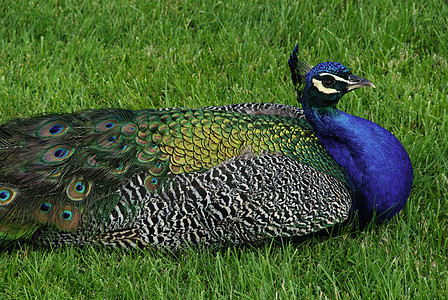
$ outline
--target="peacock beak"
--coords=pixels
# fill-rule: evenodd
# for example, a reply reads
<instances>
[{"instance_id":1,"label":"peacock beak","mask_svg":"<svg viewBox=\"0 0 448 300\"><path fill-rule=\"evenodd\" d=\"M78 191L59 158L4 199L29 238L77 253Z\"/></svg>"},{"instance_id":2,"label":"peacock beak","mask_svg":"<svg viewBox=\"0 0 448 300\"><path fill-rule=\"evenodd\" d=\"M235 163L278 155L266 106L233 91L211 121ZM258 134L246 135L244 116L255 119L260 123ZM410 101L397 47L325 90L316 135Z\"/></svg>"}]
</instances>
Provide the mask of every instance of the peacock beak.
<instances>
[{"instance_id":1,"label":"peacock beak","mask_svg":"<svg viewBox=\"0 0 448 300\"><path fill-rule=\"evenodd\" d=\"M371 87L375 88L375 86L372 82L368 80L352 74L352 75L349 76L349 83L346 88L348 93L348 91L350 91L363 87Z\"/></svg>"}]
</instances>

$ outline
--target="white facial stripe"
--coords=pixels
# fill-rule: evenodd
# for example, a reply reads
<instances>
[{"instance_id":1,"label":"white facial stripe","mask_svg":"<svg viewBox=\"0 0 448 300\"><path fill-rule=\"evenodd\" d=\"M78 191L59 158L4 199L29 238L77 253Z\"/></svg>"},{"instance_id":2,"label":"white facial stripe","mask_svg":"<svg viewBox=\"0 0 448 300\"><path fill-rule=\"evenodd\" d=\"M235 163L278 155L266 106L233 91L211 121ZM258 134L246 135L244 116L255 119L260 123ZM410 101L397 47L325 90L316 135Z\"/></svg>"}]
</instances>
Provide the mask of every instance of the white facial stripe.
<instances>
[{"instance_id":1,"label":"white facial stripe","mask_svg":"<svg viewBox=\"0 0 448 300\"><path fill-rule=\"evenodd\" d=\"M314 78L312 80L313 85L321 92L325 93L326 94L334 94L339 93L336 89L328 88L324 87L321 81Z\"/></svg>"},{"instance_id":2,"label":"white facial stripe","mask_svg":"<svg viewBox=\"0 0 448 300\"><path fill-rule=\"evenodd\" d=\"M323 76L328 75L333 77L333 79L334 77L336 81L344 82L348 84L353 84L353 82L351 82L343 78L332 74L326 73L321 73L318 75Z\"/></svg>"}]
</instances>

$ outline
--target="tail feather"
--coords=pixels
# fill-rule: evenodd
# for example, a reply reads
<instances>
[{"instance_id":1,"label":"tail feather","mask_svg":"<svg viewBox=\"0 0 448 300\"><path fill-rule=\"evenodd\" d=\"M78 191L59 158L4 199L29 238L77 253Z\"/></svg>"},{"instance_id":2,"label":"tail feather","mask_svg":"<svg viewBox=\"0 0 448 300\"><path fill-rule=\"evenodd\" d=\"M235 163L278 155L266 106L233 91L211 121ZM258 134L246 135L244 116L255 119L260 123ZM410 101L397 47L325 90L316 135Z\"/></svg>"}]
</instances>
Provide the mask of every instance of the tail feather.
<instances>
[{"instance_id":1,"label":"tail feather","mask_svg":"<svg viewBox=\"0 0 448 300\"><path fill-rule=\"evenodd\" d=\"M89 210L99 206L104 207L103 202L115 202L119 199L114 195L118 185L124 181L127 176L121 175L124 166L119 164L131 154L122 152L123 145L132 141L132 137L122 137L119 144L116 137L122 132L108 128L136 116L135 112L119 110L103 110L100 115L97 111L86 111L80 114L52 115L12 121L0 127L0 231L2 240L27 238L40 226L51 224L66 230L75 230L81 220L82 211ZM108 183L101 188L93 189L93 178L101 178ZM108 192L106 186L110 186L112 190ZM104 121L98 120L99 114Z\"/></svg>"},{"instance_id":2,"label":"tail feather","mask_svg":"<svg viewBox=\"0 0 448 300\"><path fill-rule=\"evenodd\" d=\"M344 172L322 147L309 124L302 118L269 114L248 114L210 109L134 110L90 110L75 114L59 114L12 121L0 126L0 241L28 238L36 231L47 232L48 227L63 232L58 237L81 234L94 238L113 230L120 230L119 226L114 228L110 224L117 224L119 218L130 220L139 213L141 204L134 204L134 199L141 200L149 194L157 193L177 175L185 173L202 173L222 163L230 158L240 156L248 147L257 155L265 151L283 154L340 180L345 181ZM133 203L124 208L123 197L127 197Z\"/></svg>"}]
</instances>

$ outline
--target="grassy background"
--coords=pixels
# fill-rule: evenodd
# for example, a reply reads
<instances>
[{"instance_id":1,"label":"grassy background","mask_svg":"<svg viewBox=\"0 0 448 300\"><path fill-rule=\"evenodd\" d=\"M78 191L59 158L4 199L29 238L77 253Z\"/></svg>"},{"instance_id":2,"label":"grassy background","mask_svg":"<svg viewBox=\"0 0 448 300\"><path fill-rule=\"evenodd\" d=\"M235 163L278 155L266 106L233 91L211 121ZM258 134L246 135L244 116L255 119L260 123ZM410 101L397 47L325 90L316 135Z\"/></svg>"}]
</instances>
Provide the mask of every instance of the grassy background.
<instances>
[{"instance_id":1,"label":"grassy background","mask_svg":"<svg viewBox=\"0 0 448 300\"><path fill-rule=\"evenodd\" d=\"M447 110L448 6L441 1L318 1L116 1L0 1L0 122L41 113L77 111L88 108L119 107L133 109L179 106L195 107L243 102L273 102L296 104L286 61L295 44L299 44L303 58L313 64L330 60L342 62L358 74L374 82L378 88L358 91L344 97L340 107L349 113L370 119L391 131L402 141L413 162L415 175L414 186L406 209L388 224L351 235L345 234L331 238L312 238L298 245L268 244L262 247L236 247L198 253L191 249L173 256L143 252L125 252L108 249L43 249L24 245L0 254L1 294L6 298L186 298L190 299L213 298L257 299L316 298L344 299L351 298L445 298L448 292L448 215Z\"/></svg>"}]
</instances>

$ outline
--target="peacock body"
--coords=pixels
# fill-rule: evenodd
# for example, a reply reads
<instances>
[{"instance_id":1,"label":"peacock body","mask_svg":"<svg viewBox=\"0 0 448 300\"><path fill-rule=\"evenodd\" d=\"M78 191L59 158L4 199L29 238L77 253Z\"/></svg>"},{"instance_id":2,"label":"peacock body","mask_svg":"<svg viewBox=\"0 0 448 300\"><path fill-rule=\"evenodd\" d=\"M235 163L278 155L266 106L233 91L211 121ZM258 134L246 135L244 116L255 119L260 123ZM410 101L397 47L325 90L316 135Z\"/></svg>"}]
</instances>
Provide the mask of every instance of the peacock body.
<instances>
[{"instance_id":1,"label":"peacock body","mask_svg":"<svg viewBox=\"0 0 448 300\"><path fill-rule=\"evenodd\" d=\"M406 152L392 134L374 123L336 111L335 105L343 93L329 102L326 92L340 89L338 80L350 84L348 68L332 63L320 64L307 72L306 78L300 74L296 56L297 47L290 60L294 83L305 82L302 98L303 111L295 107L278 104L240 104L199 109L89 110L76 114L58 114L10 121L0 127L0 238L5 242L20 239L30 239L36 243L47 245L78 245L95 244L129 246L144 245L175 250L186 244L216 245L260 242L270 237L302 236L345 221L353 211L358 211L362 221L367 222L377 213L379 221L389 219L403 207L407 200L412 182L412 168ZM402 173L402 178L376 177L391 168L390 174ZM332 87L325 87L321 75L335 79ZM352 136L354 132L362 132L366 136ZM391 192L390 184L394 184L397 190ZM365 80L359 87L371 84Z\"/></svg>"}]
</instances>

